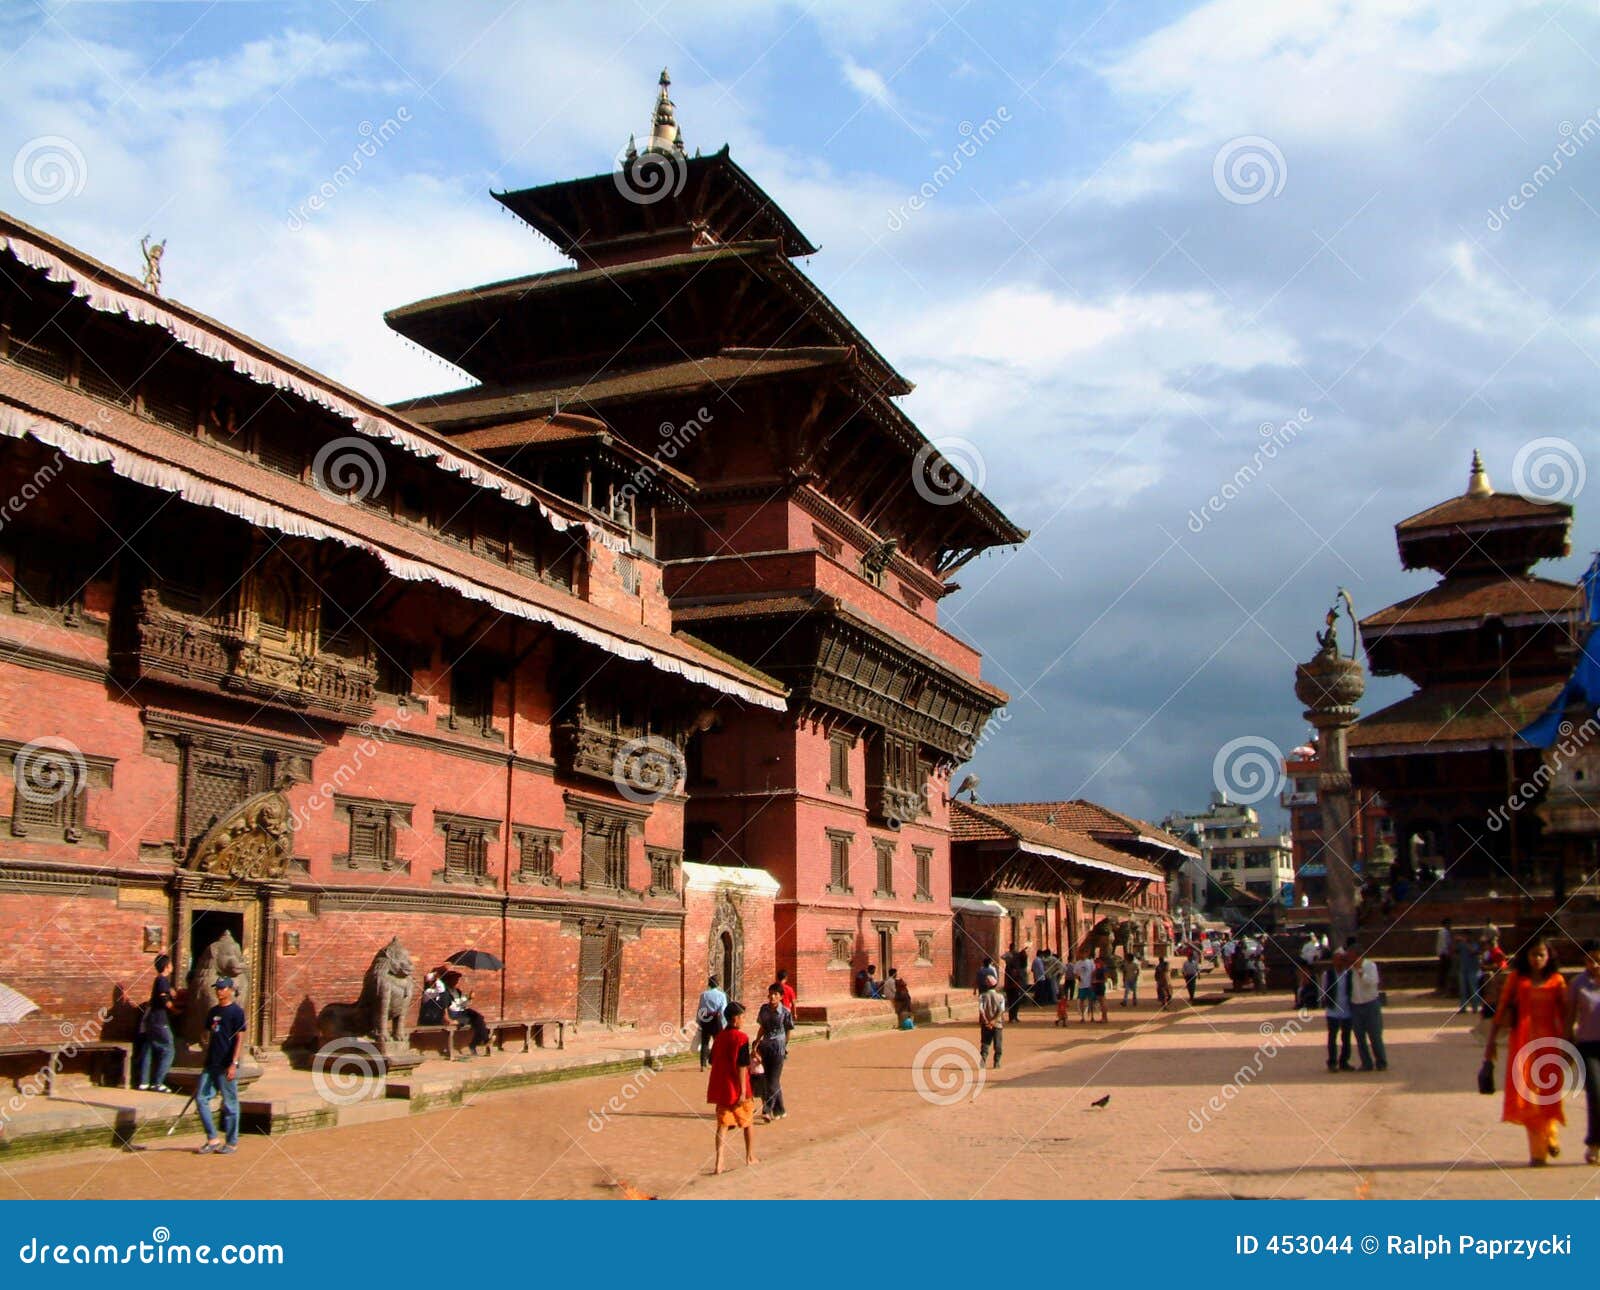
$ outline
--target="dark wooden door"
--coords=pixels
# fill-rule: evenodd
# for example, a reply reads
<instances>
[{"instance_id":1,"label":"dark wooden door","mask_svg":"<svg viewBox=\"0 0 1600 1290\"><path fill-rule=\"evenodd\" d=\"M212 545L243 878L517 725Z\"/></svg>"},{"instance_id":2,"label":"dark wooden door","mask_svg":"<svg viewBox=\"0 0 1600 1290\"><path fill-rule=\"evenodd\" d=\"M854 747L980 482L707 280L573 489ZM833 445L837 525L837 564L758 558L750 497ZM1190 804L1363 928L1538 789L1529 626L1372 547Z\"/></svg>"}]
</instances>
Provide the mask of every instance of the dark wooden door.
<instances>
[{"instance_id":1,"label":"dark wooden door","mask_svg":"<svg viewBox=\"0 0 1600 1290\"><path fill-rule=\"evenodd\" d=\"M585 930L582 936L580 953L577 1020L595 1022L604 1020L606 993L606 954L608 935L606 930Z\"/></svg>"}]
</instances>

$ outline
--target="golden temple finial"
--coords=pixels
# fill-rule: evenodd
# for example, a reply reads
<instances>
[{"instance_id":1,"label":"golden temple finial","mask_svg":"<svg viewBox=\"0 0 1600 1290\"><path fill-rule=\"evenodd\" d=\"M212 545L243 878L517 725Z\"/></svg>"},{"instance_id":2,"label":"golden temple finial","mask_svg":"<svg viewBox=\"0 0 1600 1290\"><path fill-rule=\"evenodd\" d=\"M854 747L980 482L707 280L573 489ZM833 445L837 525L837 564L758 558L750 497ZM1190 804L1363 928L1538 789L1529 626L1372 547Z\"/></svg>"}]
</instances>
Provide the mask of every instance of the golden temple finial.
<instances>
[{"instance_id":1,"label":"golden temple finial","mask_svg":"<svg viewBox=\"0 0 1600 1290\"><path fill-rule=\"evenodd\" d=\"M1483 497L1492 495L1494 491L1490 483L1479 453L1475 448L1472 457L1468 486L1465 495L1471 497Z\"/></svg>"},{"instance_id":2,"label":"golden temple finial","mask_svg":"<svg viewBox=\"0 0 1600 1290\"><path fill-rule=\"evenodd\" d=\"M652 123L652 132L645 151L670 154L683 155L684 147L679 129L675 120L675 109L669 95L670 79L668 69L663 68L659 80L659 92Z\"/></svg>"}]
</instances>

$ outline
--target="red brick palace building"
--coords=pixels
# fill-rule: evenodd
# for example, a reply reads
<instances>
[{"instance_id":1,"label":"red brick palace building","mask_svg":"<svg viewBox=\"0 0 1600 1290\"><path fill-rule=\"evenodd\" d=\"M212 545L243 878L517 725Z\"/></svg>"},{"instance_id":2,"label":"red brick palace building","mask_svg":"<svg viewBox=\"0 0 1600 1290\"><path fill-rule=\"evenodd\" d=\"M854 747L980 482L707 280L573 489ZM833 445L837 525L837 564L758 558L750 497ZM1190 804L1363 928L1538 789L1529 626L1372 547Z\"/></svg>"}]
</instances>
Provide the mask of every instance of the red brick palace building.
<instances>
[{"instance_id":1,"label":"red brick palace building","mask_svg":"<svg viewBox=\"0 0 1600 1290\"><path fill-rule=\"evenodd\" d=\"M942 776L965 758L1003 694L981 680L979 652L939 627L938 611L956 570L982 550L1026 536L944 461L893 400L913 388L793 262L817 249L730 155L686 156L663 78L651 140L621 171L496 195L499 201L575 261L575 267L456 292L390 311L389 325L475 377L475 386L401 404L398 411L515 472L617 515L658 559L674 629L783 682L790 694L785 712L727 708L689 749L686 851L692 860L776 878L775 956L810 1002L847 996L854 972L869 961L909 976L914 990L946 986L950 977L949 821ZM675 502L641 509L632 478L650 479ZM652 477L653 459L674 469Z\"/></svg>"},{"instance_id":2,"label":"red brick palace building","mask_svg":"<svg viewBox=\"0 0 1600 1290\"><path fill-rule=\"evenodd\" d=\"M223 932L243 946L252 1042L267 1050L311 1041L327 1004L355 1002L373 955L398 936L420 971L469 946L502 956L506 973L475 982L486 1013L644 1026L683 1020L709 971L748 995L784 965L807 1000L839 999L867 959L899 968L919 991L947 986L952 971L949 804L941 785L1006 696L981 680L978 652L940 628L937 609L957 569L980 550L1026 536L945 463L892 401L907 384L792 262L815 248L729 156L684 156L663 86L653 140L625 171L497 196L575 260L574 267L400 307L389 323L475 377L474 387L385 408L17 221L0 216L0 750L11 783L0 807L0 979L42 1006L11 1034L28 1041L110 1006L109 1035L125 1038L158 951L174 953L178 980ZM665 169L668 189L646 201L628 182L650 165Z\"/></svg>"}]
</instances>

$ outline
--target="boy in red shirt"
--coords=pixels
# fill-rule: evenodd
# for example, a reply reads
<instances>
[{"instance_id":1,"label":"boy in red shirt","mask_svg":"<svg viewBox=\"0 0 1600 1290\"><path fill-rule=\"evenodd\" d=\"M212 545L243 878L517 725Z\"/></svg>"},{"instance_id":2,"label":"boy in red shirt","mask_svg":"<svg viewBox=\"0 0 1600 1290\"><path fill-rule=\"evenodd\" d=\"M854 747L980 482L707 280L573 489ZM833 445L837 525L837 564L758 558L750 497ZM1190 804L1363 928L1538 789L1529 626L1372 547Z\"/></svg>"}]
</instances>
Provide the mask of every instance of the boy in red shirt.
<instances>
[{"instance_id":1,"label":"boy in red shirt","mask_svg":"<svg viewBox=\"0 0 1600 1290\"><path fill-rule=\"evenodd\" d=\"M747 1166L760 1163L754 1154L753 1127L755 1103L749 1077L751 1058L750 1040L740 1027L743 1005L731 1001L725 1010L726 1026L717 1036L712 1046L706 1100L716 1107L715 1156L714 1174L724 1172L724 1147L727 1130L736 1127L743 1129Z\"/></svg>"}]
</instances>

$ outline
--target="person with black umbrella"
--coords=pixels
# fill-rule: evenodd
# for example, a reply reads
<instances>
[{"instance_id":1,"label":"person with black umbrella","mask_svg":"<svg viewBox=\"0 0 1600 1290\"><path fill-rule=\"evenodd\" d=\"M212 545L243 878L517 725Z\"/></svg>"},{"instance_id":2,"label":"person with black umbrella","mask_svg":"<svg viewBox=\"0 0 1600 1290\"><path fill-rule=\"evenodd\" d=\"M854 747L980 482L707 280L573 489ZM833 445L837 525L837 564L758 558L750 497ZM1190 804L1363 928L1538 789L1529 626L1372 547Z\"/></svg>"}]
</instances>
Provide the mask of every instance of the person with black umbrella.
<instances>
[{"instance_id":1,"label":"person with black umbrella","mask_svg":"<svg viewBox=\"0 0 1600 1290\"><path fill-rule=\"evenodd\" d=\"M491 1054L489 1033L483 1014L470 1006L472 995L460 989L461 972L451 971L442 974L448 996L447 1014L452 1022L471 1026L470 1054L474 1057L479 1056L478 1047L482 1045L484 1057Z\"/></svg>"}]
</instances>

